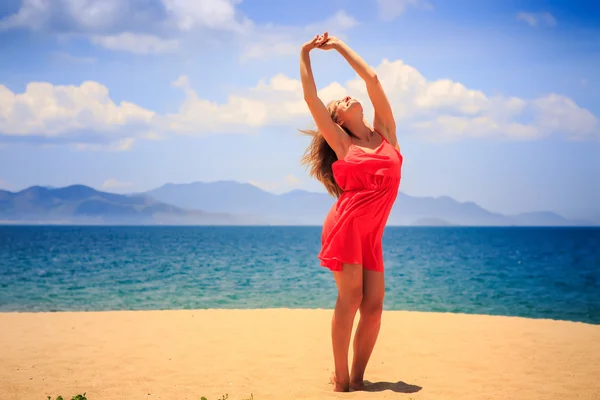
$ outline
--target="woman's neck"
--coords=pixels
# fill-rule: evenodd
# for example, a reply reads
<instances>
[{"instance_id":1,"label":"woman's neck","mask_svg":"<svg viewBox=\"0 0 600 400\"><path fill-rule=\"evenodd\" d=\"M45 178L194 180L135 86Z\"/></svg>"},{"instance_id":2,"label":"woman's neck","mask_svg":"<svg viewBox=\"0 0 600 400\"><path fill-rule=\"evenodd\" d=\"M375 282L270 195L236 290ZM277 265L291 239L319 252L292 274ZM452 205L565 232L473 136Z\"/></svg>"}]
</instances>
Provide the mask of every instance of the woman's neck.
<instances>
[{"instance_id":1,"label":"woman's neck","mask_svg":"<svg viewBox=\"0 0 600 400\"><path fill-rule=\"evenodd\" d=\"M363 120L359 120L353 123L347 122L345 126L354 136L360 140L369 143L373 135L373 131L371 127L367 123L364 119Z\"/></svg>"}]
</instances>

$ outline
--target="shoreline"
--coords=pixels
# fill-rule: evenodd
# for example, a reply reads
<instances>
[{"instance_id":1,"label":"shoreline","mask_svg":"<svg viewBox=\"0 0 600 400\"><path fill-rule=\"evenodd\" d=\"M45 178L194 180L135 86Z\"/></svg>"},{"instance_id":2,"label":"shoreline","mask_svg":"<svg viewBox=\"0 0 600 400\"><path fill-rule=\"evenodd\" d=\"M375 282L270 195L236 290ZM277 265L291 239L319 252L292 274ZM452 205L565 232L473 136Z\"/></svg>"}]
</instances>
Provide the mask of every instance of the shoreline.
<instances>
[{"instance_id":1,"label":"shoreline","mask_svg":"<svg viewBox=\"0 0 600 400\"><path fill-rule=\"evenodd\" d=\"M384 310L381 332L365 376L374 392L333 393L328 382L332 367L330 339L331 309L308 309L273 308L269 309L205 309L37 312L0 312L1 337L0 370L0 398L44 399L62 394L65 399L84 391L89 400L198 398L217 399L227 393L229 400L256 399L294 399L361 398L452 399L513 398L543 400L575 398L600 399L600 326L581 322L515 317L449 313Z\"/></svg>"},{"instance_id":2,"label":"shoreline","mask_svg":"<svg viewBox=\"0 0 600 400\"><path fill-rule=\"evenodd\" d=\"M274 227L293 228L322 228L322 223L306 224L190 224L133 223L129 224L123 223L95 223L85 222L79 223L71 221L67 221L63 223L43 221L35 222L0 220L0 226L9 227L76 227L83 228L88 227L92 228L105 227L117 228L120 227L144 227L183 228L187 227L216 228L224 227L231 228L270 228ZM487 228L544 229L589 229L596 230L600 229L600 224L588 223L590 224L565 224L561 225L545 224L525 224L521 225L509 224L436 224L429 225L417 224L387 224L385 228L446 228L450 229L463 228L472 228L483 229Z\"/></svg>"},{"instance_id":3,"label":"shoreline","mask_svg":"<svg viewBox=\"0 0 600 400\"><path fill-rule=\"evenodd\" d=\"M333 312L334 308L305 308L275 307L253 308L213 308L176 308L154 309L116 309L94 310L67 310L45 311L0 311L0 315L33 315L46 314L50 315L63 314L98 314L121 313L133 313L154 312L158 313L167 312L214 312L218 311L229 312L236 312L257 311L261 312L276 311L307 312ZM539 321L546 321L581 324L600 327L600 322L596 323L577 320L559 319L544 317L535 317L504 314L494 314L442 311L430 311L399 309L384 309L382 313L386 314L401 313L435 315L448 315L497 318L516 319Z\"/></svg>"},{"instance_id":4,"label":"shoreline","mask_svg":"<svg viewBox=\"0 0 600 400\"><path fill-rule=\"evenodd\" d=\"M217 311L230 312L261 311L273 311L310 312L314 311L319 312L333 312L335 308L325 308L321 307L315 308L298 307L296 308L286 307L242 308L228 307L220 308L208 307L206 308L168 308L160 309L156 308L142 309L110 309L88 310L60 310L50 311L46 310L38 311L0 311L0 316L5 315L33 315L46 314L50 315L63 314L101 314L114 313L171 312L192 312L196 311L201 312L213 312ZM600 327L600 322L589 322L580 320L562 319L545 317L539 316L539 317L505 314L496 314L476 313L449 311L432 311L401 309L386 309L384 305L383 314L406 313L432 315L447 315L466 316L490 318L501 318L521 320L544 321L548 321L564 323L573 323Z\"/></svg>"}]
</instances>

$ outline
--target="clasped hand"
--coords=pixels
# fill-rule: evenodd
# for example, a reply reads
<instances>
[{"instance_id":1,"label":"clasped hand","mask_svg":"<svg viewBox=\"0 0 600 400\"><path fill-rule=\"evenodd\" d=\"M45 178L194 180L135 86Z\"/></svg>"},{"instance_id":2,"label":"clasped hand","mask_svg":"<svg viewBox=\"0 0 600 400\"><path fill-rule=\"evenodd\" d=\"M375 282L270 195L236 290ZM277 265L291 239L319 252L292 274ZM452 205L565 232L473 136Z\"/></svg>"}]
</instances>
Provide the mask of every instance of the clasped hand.
<instances>
[{"instance_id":1,"label":"clasped hand","mask_svg":"<svg viewBox=\"0 0 600 400\"><path fill-rule=\"evenodd\" d=\"M341 42L339 39L333 36L329 36L327 31L322 35L316 35L312 40L305 43L302 47L304 50L309 51L316 48L326 50L335 49Z\"/></svg>"}]
</instances>

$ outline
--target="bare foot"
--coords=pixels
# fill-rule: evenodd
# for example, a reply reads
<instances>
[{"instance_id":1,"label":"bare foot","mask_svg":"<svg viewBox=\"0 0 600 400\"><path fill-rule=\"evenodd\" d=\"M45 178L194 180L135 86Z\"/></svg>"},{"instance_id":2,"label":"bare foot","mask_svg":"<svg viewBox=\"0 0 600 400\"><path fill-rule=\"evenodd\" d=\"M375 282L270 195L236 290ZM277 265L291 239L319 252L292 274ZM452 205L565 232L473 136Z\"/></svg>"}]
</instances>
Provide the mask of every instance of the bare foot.
<instances>
[{"instance_id":1,"label":"bare foot","mask_svg":"<svg viewBox=\"0 0 600 400\"><path fill-rule=\"evenodd\" d=\"M333 391L336 392L349 392L350 390L350 384L348 383L339 382L336 380L336 376L333 372L330 378L330 382L333 386Z\"/></svg>"},{"instance_id":2,"label":"bare foot","mask_svg":"<svg viewBox=\"0 0 600 400\"><path fill-rule=\"evenodd\" d=\"M349 385L350 390L353 391L361 391L365 390L365 385L363 380L359 380L361 381L351 381Z\"/></svg>"}]
</instances>

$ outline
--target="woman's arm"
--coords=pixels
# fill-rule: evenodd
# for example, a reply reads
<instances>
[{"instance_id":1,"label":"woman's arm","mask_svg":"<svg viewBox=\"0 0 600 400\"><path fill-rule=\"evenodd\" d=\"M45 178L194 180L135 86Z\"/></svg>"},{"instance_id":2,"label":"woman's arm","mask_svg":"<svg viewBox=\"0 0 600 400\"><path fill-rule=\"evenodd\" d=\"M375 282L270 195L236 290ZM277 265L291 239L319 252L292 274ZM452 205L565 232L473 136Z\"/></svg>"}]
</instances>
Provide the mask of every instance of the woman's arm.
<instances>
[{"instance_id":1,"label":"woman's arm","mask_svg":"<svg viewBox=\"0 0 600 400\"><path fill-rule=\"evenodd\" d=\"M317 46L321 37L317 36L311 41L302 46L300 57L300 73L305 102L306 102L319 130L329 145L335 152L339 158L343 157L349 145L349 138L341 128L333 121L329 112L317 94L317 90L312 71L309 52Z\"/></svg>"},{"instance_id":2,"label":"woman's arm","mask_svg":"<svg viewBox=\"0 0 600 400\"><path fill-rule=\"evenodd\" d=\"M366 85L367 91L374 108L374 129L383 134L393 146L398 147L396 132L396 125L391 106L382 86L375 71L353 50L341 40L333 37L329 37L326 43L319 47L324 49L334 48L346 59L349 64L364 81Z\"/></svg>"}]
</instances>

